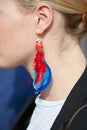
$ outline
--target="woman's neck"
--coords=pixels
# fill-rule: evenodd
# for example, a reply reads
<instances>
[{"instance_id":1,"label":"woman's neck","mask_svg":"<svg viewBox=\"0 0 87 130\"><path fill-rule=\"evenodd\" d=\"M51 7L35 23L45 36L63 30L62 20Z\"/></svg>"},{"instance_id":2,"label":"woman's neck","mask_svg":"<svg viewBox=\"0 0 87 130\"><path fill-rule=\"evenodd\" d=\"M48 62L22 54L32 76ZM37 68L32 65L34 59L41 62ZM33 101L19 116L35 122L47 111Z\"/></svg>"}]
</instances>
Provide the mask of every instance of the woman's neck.
<instances>
[{"instance_id":1,"label":"woman's neck","mask_svg":"<svg viewBox=\"0 0 87 130\"><path fill-rule=\"evenodd\" d=\"M46 41L44 38L44 47L45 57L46 61L50 67L52 72L52 79L51 84L47 87L48 88L41 93L41 98L45 99L46 100L57 100L66 99L71 90L74 86L76 82L77 82L84 70L86 66L86 59L80 47L77 39L73 37L64 36L60 38L59 36L60 41L57 42L55 37L53 35L53 42L52 39L52 37L46 39ZM32 60L30 65L30 60L28 65L27 63L26 66L25 66L31 75L32 75L33 71L32 67L33 62ZM51 39L51 40L47 40L50 39Z\"/></svg>"},{"instance_id":2,"label":"woman's neck","mask_svg":"<svg viewBox=\"0 0 87 130\"><path fill-rule=\"evenodd\" d=\"M86 66L86 59L78 43L74 43L78 41L73 41L70 43L69 44L73 45L66 48L68 49L63 50L62 52L60 51L62 53L57 53L57 46L55 49L54 47L48 49L50 50L44 53L48 56L46 56L46 60L48 63L51 69L52 73L52 81L50 85L46 90L42 92L41 97L42 98L46 100L57 100L66 99L71 90L82 74ZM49 52L51 53L48 53ZM53 53L54 52L56 53Z\"/></svg>"}]
</instances>

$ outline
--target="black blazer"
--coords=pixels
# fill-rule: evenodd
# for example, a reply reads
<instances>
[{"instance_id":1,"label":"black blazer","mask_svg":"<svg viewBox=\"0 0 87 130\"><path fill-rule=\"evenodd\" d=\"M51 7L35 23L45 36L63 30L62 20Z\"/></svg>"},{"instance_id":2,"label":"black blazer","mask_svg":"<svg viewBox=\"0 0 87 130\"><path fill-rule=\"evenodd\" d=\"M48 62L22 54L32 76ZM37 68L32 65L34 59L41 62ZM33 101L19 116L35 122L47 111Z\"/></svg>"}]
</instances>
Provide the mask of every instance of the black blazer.
<instances>
[{"instance_id":1,"label":"black blazer","mask_svg":"<svg viewBox=\"0 0 87 130\"><path fill-rule=\"evenodd\" d=\"M87 104L87 67L86 67L83 73L80 78L74 86L66 100L60 112L52 126L53 127L49 130L87 130L87 107L84 107L84 109L83 109L79 112L78 113L74 119L73 120L69 128L67 129L66 127L68 123L72 117L75 113L75 112L79 111L78 109L84 105ZM36 96L37 95L32 94L32 95L29 99L29 100L22 111L15 124L13 128L11 129L14 130L26 130L27 127L29 123L30 119L30 118L35 107L35 103L34 103Z\"/></svg>"}]
</instances>

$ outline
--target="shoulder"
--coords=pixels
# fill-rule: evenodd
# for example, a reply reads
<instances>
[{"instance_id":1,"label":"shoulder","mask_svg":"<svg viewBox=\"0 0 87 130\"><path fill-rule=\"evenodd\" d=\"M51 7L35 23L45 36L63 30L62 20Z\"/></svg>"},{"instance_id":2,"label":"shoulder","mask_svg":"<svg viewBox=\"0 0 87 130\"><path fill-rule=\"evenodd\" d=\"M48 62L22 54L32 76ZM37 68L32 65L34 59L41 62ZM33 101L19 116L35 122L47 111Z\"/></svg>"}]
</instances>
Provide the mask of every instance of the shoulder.
<instances>
[{"instance_id":1,"label":"shoulder","mask_svg":"<svg viewBox=\"0 0 87 130\"><path fill-rule=\"evenodd\" d=\"M68 123L66 130L77 130L75 129L80 130L87 130L87 104L85 105L84 105L77 110L72 117Z\"/></svg>"}]
</instances>

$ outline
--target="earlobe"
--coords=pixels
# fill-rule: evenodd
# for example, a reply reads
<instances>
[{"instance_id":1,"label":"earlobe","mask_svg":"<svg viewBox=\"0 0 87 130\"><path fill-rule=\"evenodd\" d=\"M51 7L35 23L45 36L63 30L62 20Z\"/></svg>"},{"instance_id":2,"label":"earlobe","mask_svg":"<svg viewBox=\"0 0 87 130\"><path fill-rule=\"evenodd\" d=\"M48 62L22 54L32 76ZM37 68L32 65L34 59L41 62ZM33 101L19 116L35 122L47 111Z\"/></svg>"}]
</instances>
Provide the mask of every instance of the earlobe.
<instances>
[{"instance_id":1,"label":"earlobe","mask_svg":"<svg viewBox=\"0 0 87 130\"><path fill-rule=\"evenodd\" d=\"M42 4L38 5L38 6L35 10L35 22L36 30L36 34L40 35L44 33L52 24L53 20L53 11L49 5L45 4Z\"/></svg>"}]
</instances>

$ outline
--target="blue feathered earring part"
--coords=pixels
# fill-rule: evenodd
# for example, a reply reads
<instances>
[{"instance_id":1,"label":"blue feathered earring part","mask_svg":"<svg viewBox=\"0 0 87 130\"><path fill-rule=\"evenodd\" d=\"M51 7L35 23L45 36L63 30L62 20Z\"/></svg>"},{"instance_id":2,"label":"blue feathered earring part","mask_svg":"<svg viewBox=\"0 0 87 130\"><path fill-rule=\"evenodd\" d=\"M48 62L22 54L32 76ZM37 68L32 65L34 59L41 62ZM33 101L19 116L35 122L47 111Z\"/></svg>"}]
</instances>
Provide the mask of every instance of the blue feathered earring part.
<instances>
[{"instance_id":1,"label":"blue feathered earring part","mask_svg":"<svg viewBox=\"0 0 87 130\"><path fill-rule=\"evenodd\" d=\"M46 62L44 56L43 46L41 41L39 39L36 43L36 47L35 47L37 52L35 57L34 60L34 78L33 85L35 92L35 94L37 94L41 92L48 87L51 81L51 76L52 78L51 74L51 70L49 66Z\"/></svg>"}]
</instances>

